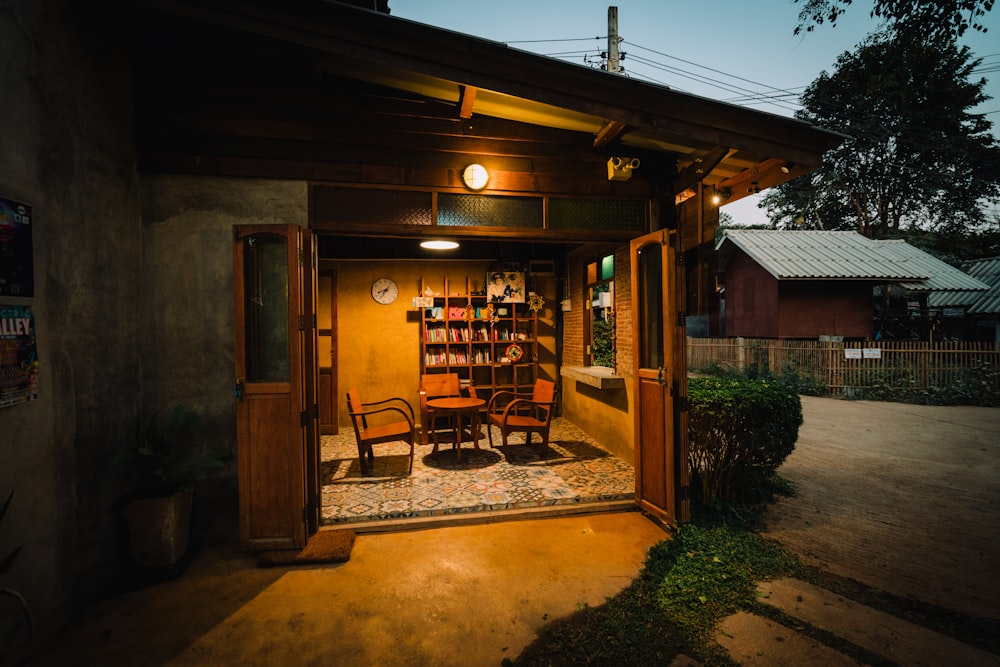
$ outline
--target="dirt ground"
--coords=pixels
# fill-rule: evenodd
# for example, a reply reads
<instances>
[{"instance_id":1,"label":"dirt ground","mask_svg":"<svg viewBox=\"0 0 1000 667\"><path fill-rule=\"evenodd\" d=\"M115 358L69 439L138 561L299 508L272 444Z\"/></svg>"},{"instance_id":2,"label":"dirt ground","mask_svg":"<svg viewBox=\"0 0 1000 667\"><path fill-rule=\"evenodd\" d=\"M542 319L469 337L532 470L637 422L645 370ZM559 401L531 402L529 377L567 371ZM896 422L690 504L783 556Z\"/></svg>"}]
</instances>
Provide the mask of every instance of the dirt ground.
<instances>
[{"instance_id":1,"label":"dirt ground","mask_svg":"<svg viewBox=\"0 0 1000 667\"><path fill-rule=\"evenodd\" d=\"M948 407L802 397L804 418L796 448L778 472L796 485L796 496L782 499L769 509L767 534L801 557L803 562L901 597L919 600L974 617L1000 619L1000 578L996 574L1000 547L1000 408Z\"/></svg>"}]
</instances>

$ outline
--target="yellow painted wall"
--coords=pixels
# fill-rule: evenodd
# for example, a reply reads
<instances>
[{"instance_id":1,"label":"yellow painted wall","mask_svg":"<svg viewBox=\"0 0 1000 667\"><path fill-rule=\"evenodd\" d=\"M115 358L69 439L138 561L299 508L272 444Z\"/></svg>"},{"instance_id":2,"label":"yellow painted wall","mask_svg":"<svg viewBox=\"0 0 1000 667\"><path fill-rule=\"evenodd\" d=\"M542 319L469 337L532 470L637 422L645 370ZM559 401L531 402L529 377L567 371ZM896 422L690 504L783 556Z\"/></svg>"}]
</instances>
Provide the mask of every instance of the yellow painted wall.
<instances>
[{"instance_id":1,"label":"yellow painted wall","mask_svg":"<svg viewBox=\"0 0 1000 667\"><path fill-rule=\"evenodd\" d=\"M412 298L420 293L421 277L434 291L443 293L447 277L449 294L467 294L467 277L473 291L481 289L490 261L429 261L409 260L389 261L323 260L320 268L337 270L338 343L338 390L337 403L341 429L351 429L345 396L349 389L356 387L365 403L395 396L405 398L418 411L418 393L420 370L420 311L412 307ZM533 282L529 276L529 288L540 293L546 303L539 315L540 373L542 377L556 378L556 342L554 320L556 298L554 279L539 279ZM399 287L400 297L391 305L380 305L373 300L370 293L371 284L380 277L392 278Z\"/></svg>"},{"instance_id":2,"label":"yellow painted wall","mask_svg":"<svg viewBox=\"0 0 1000 667\"><path fill-rule=\"evenodd\" d=\"M586 307L586 265L612 251L615 255L615 309L617 316L616 344L618 359L618 374L625 378L625 387L612 389L599 389L566 377L562 377L562 415L619 458L634 464L634 378L632 354L633 334L631 315L630 265L627 245L599 248L584 248L567 256L567 271L570 289L560 298L569 298L571 310L558 313L563 319L563 358L560 363L569 366L581 366L583 362L583 312Z\"/></svg>"},{"instance_id":3,"label":"yellow painted wall","mask_svg":"<svg viewBox=\"0 0 1000 667\"><path fill-rule=\"evenodd\" d=\"M603 447L619 458L634 465L634 435L633 414L631 408L633 402L631 377L625 388L609 390L601 390L569 378L563 378L563 393L562 404L563 416L580 428Z\"/></svg>"}]
</instances>

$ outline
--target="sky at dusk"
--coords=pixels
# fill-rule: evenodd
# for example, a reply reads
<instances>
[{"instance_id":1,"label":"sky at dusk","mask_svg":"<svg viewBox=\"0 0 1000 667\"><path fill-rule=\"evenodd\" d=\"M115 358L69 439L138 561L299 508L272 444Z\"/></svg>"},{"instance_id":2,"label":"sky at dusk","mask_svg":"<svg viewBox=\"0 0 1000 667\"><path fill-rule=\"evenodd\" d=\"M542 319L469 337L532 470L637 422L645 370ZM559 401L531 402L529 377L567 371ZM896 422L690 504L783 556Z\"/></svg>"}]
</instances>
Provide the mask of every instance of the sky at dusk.
<instances>
[{"instance_id":1,"label":"sky at dusk","mask_svg":"<svg viewBox=\"0 0 1000 667\"><path fill-rule=\"evenodd\" d=\"M599 63L599 53L607 51L608 6L618 7L618 27L625 75L719 101L738 104L774 114L792 116L798 107L798 95L824 70L831 72L839 54L853 50L879 23L869 17L871 2L856 0L833 28L828 23L807 34L793 35L800 7L789 0L764 0L754 3L737 0L514 0L484 2L480 0L388 0L393 16L500 42L516 48L587 66ZM987 79L986 93L993 98L976 110L988 114L997 136L1000 123L1000 8L986 15L987 34L969 30L960 41L985 62L977 74ZM757 208L758 194L723 207L736 224L766 223L764 212Z\"/></svg>"}]
</instances>

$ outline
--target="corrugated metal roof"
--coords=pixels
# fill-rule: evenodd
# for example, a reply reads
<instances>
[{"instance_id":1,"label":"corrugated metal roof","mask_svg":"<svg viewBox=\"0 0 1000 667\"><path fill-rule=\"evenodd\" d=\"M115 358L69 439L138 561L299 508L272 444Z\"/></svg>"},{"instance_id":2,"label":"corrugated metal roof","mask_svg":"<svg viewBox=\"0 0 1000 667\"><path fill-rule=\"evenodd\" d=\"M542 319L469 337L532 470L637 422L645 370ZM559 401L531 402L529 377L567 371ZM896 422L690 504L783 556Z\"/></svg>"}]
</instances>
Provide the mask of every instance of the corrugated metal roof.
<instances>
[{"instance_id":1,"label":"corrugated metal roof","mask_svg":"<svg viewBox=\"0 0 1000 667\"><path fill-rule=\"evenodd\" d=\"M778 280L827 280L918 281L930 278L929 271L899 252L888 252L869 239L855 232L837 231L807 231L739 230L728 229L716 245L721 254L721 260L723 267L732 251L726 248L727 243L742 250Z\"/></svg>"},{"instance_id":2,"label":"corrugated metal roof","mask_svg":"<svg viewBox=\"0 0 1000 667\"><path fill-rule=\"evenodd\" d=\"M900 287L912 291L974 291L978 293L989 289L989 285L919 249L903 240L878 240L872 242L878 249L905 261L928 277L922 280L911 282L899 282Z\"/></svg>"},{"instance_id":3,"label":"corrugated metal roof","mask_svg":"<svg viewBox=\"0 0 1000 667\"><path fill-rule=\"evenodd\" d=\"M962 269L969 275L988 286L987 291L937 292L931 294L928 298L928 305L935 308L964 306L968 313L984 315L989 314L1000 314L1000 257L968 261L962 264Z\"/></svg>"}]
</instances>

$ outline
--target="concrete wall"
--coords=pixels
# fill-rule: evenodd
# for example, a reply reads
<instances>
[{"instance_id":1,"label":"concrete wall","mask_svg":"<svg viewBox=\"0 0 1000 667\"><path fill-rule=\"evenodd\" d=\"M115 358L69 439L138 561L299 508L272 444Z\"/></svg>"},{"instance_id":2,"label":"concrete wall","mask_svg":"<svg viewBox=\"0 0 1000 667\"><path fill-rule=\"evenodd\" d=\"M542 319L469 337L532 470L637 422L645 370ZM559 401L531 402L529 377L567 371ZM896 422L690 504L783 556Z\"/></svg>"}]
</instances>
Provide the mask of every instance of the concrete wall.
<instances>
[{"instance_id":1,"label":"concrete wall","mask_svg":"<svg viewBox=\"0 0 1000 667\"><path fill-rule=\"evenodd\" d=\"M119 455L134 442L140 403L139 376L141 231L132 133L130 69L107 31L107 19L95 6L63 0L11 0L0 3L0 134L0 195L33 205L34 297L16 299L0 297L0 302L29 305L33 310L40 370L38 400L0 410L0 495L16 492L10 516L0 528L0 558L20 544L24 548L0 585L20 591L36 617L36 645L43 645L70 617L78 601L85 601L110 580L118 561L114 505L126 485ZM0 644L12 662L27 650L26 629L10 597L0 597Z\"/></svg>"},{"instance_id":2,"label":"concrete wall","mask_svg":"<svg viewBox=\"0 0 1000 667\"><path fill-rule=\"evenodd\" d=\"M207 539L238 530L238 508L235 465L233 238L232 225L292 224L307 227L307 188L304 182L156 175L142 177L142 202L144 263L141 346L142 356L143 415L147 418L157 410L165 411L182 402L199 413L199 445L206 451L221 451L233 455L226 470L204 473L196 488L193 530Z\"/></svg>"}]
</instances>

